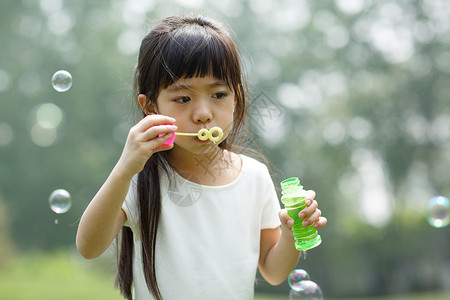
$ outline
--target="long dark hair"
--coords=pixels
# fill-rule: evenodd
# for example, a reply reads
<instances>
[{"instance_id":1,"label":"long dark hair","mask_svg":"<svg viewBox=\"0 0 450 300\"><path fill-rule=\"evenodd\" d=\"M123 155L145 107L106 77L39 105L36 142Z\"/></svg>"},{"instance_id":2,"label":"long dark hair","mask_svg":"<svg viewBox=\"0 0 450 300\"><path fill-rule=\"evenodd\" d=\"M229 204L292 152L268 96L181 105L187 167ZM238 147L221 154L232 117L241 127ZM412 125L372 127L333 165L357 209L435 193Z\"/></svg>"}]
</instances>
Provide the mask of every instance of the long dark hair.
<instances>
[{"instance_id":1,"label":"long dark hair","mask_svg":"<svg viewBox=\"0 0 450 300\"><path fill-rule=\"evenodd\" d=\"M236 102L232 127L230 135L218 146L222 149L232 150L232 146L240 139L238 134L243 127L246 113L246 90L241 69L240 56L236 45L228 30L220 23L202 16L183 15L170 17L162 20L144 37L140 48L134 80L134 99L137 100L140 93L146 95L147 101L142 110L143 118L148 104L156 107L156 100L160 91L181 78L211 76L224 81L235 94ZM166 158L167 153L157 152L151 156L138 176L137 189L139 208L139 222L142 247L143 270L148 288L156 299L162 299L157 282L155 263L157 230L161 211L161 195L159 175L161 169L168 172L170 168ZM133 234L130 228L123 227L122 232L120 253L118 259L118 271L116 279L116 284L125 298L131 300L133 243Z\"/></svg>"}]
</instances>

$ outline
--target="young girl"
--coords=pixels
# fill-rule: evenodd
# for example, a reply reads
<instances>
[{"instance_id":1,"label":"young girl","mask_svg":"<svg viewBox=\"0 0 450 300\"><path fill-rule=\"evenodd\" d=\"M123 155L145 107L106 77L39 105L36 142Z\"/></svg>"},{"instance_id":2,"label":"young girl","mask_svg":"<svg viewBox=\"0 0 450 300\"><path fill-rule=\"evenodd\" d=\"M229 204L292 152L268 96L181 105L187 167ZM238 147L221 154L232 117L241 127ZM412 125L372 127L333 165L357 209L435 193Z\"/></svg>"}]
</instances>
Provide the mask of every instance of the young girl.
<instances>
[{"instance_id":1,"label":"young girl","mask_svg":"<svg viewBox=\"0 0 450 300\"><path fill-rule=\"evenodd\" d=\"M121 231L121 245L116 282L126 299L253 299L257 266L268 283L275 285L282 283L296 266L300 254L295 248L291 227L293 222L280 207L267 166L245 155L234 153L232 146L244 124L246 98L239 57L235 43L226 29L215 21L199 16L180 16L163 19L142 41L135 76L135 97L144 116L130 131L122 154L110 175L88 206L80 221L76 241L79 252L86 258L94 258L102 254ZM304 222L304 227L314 223L316 228L324 226L326 221L318 208L314 192L310 191L307 206L300 214L302 218L309 216ZM222 139L216 143L193 136L176 136L174 144L166 143L174 132L194 133L217 126L223 129Z\"/></svg>"}]
</instances>

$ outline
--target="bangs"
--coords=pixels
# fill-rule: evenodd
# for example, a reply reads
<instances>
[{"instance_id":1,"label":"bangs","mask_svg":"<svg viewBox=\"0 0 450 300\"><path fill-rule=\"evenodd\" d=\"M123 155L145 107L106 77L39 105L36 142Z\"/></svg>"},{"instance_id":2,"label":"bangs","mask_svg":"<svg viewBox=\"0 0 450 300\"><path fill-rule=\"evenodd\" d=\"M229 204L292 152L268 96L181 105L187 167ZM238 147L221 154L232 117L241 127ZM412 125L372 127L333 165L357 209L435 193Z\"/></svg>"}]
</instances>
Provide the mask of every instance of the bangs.
<instances>
[{"instance_id":1,"label":"bangs","mask_svg":"<svg viewBox=\"0 0 450 300\"><path fill-rule=\"evenodd\" d=\"M160 83L155 82L159 90L166 88L181 78L186 78L212 76L220 80L225 81L230 89L235 90L241 83L240 65L238 56L233 45L228 44L218 36L216 32L206 27L195 25L186 25L172 32L167 40L161 41L159 54L157 54L159 62L159 68L158 72L161 76L156 80Z\"/></svg>"}]
</instances>

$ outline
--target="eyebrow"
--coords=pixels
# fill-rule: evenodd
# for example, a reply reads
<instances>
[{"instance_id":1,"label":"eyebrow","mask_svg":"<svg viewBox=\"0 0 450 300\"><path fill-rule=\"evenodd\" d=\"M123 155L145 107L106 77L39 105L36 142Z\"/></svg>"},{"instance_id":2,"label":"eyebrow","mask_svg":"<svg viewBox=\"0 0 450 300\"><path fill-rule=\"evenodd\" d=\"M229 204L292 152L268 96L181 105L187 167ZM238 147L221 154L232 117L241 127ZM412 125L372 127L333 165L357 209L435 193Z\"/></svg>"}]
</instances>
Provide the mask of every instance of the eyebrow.
<instances>
[{"instance_id":1,"label":"eyebrow","mask_svg":"<svg viewBox=\"0 0 450 300\"><path fill-rule=\"evenodd\" d=\"M188 84L182 83L174 83L167 88L167 92L174 92L182 90L192 90L193 88L193 86ZM224 81L218 80L220 81L215 81L208 84L207 85L208 88L213 88L219 86L223 86L227 87L228 86Z\"/></svg>"}]
</instances>

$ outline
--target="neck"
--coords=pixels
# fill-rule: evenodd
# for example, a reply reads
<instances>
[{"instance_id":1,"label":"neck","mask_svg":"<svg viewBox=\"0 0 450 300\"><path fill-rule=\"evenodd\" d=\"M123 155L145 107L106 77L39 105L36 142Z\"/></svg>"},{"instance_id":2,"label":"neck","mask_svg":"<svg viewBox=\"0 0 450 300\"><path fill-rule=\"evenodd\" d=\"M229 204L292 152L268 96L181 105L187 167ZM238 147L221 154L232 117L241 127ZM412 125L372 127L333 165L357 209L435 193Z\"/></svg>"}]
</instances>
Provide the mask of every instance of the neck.
<instances>
[{"instance_id":1,"label":"neck","mask_svg":"<svg viewBox=\"0 0 450 300\"><path fill-rule=\"evenodd\" d=\"M236 173L236 162L232 161L232 156L231 152L222 149L216 146L203 153L199 154L186 151L184 149L176 147L169 152L167 158L170 165L179 175L189 180L200 184L211 185L220 185L228 182ZM231 175L230 179L227 175Z\"/></svg>"}]
</instances>

